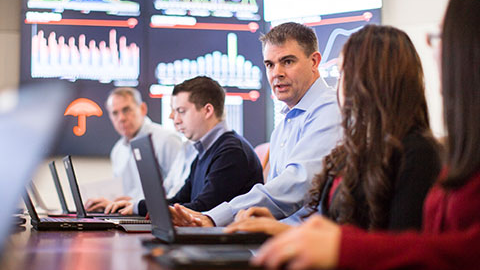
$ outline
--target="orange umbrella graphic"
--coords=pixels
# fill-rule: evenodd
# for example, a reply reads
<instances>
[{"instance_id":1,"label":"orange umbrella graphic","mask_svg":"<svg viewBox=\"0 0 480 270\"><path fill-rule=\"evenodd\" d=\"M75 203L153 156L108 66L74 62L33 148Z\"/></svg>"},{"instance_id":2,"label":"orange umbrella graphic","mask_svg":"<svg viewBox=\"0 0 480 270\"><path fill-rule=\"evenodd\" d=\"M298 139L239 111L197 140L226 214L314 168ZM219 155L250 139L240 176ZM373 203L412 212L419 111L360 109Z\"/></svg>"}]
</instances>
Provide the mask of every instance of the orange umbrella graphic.
<instances>
[{"instance_id":1,"label":"orange umbrella graphic","mask_svg":"<svg viewBox=\"0 0 480 270\"><path fill-rule=\"evenodd\" d=\"M77 136L81 136L85 134L86 130L86 117L93 116L97 116L99 117L103 115L103 111L94 101L84 98L80 98L75 100L71 103L69 105L66 109L64 115L70 115L78 117L78 125L73 128L73 133Z\"/></svg>"}]
</instances>

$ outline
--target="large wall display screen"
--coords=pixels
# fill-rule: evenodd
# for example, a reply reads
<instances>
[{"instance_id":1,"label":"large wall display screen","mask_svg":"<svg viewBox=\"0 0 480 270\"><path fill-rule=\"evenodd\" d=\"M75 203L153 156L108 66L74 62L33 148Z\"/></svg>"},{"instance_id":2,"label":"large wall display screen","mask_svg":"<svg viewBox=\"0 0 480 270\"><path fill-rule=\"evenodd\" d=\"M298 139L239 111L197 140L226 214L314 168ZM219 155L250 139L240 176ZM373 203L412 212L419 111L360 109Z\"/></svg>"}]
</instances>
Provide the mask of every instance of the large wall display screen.
<instances>
[{"instance_id":1,"label":"large wall display screen","mask_svg":"<svg viewBox=\"0 0 480 270\"><path fill-rule=\"evenodd\" d=\"M210 76L219 82L227 91L226 108L226 119L230 127L242 134L254 145L266 141L265 120L265 97L263 87L263 68L260 43L258 39L263 23L261 19L262 5L253 0L191 1L163 1L159 0L143 1L72 0L68 1L42 0L29 0L24 2L24 22L22 28L22 55L21 66L22 82L50 79L68 80L76 86L78 98L89 101L81 106L95 108L83 113L66 109L65 115L66 127L56 154L107 155L118 137L111 124L104 103L110 90L119 86L138 87L149 107L149 115L153 120L173 129L171 121L168 117L170 110L170 95L173 85L200 75ZM79 108L81 102L72 99L72 107Z\"/></svg>"},{"instance_id":2,"label":"large wall display screen","mask_svg":"<svg viewBox=\"0 0 480 270\"><path fill-rule=\"evenodd\" d=\"M323 56L319 69L322 77L334 88L338 77L337 59L341 48L350 35L368 23L380 23L381 0L339 0L334 2L323 0L300 0L296 1L278 0L173 0L24 0L23 7L21 62L21 82L48 80L67 80L77 89L76 96L65 110L65 128L55 154L90 155L107 155L119 137L110 122L105 104L109 91L116 87L123 86L135 87L139 89L149 108L148 114L152 120L172 129L173 125L168 117L170 113L170 95L174 85L196 76L209 76L218 81L226 90L226 120L229 126L244 136L255 146L268 140L272 122L278 123L282 117L270 110L279 111L282 103L274 100L272 107L272 94L266 78L259 37L273 26L286 21L297 21L313 27L319 39L319 49ZM267 115L275 115L275 121L267 121Z\"/></svg>"}]
</instances>

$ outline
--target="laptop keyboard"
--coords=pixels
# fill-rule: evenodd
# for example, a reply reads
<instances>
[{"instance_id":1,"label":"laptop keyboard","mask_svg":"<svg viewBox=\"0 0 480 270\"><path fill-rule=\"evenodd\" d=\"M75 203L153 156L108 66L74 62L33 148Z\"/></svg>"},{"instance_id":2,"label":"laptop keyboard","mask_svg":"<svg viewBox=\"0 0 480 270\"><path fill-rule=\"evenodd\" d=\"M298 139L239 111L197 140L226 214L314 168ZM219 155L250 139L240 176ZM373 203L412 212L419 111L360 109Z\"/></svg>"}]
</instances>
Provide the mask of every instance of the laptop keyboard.
<instances>
[{"instance_id":1,"label":"laptop keyboard","mask_svg":"<svg viewBox=\"0 0 480 270\"><path fill-rule=\"evenodd\" d=\"M50 218L46 217L48 218L41 218L41 221L44 222L64 222L68 223L75 222L84 222L84 220L72 218Z\"/></svg>"},{"instance_id":2,"label":"laptop keyboard","mask_svg":"<svg viewBox=\"0 0 480 270\"><path fill-rule=\"evenodd\" d=\"M118 224L151 224L151 221L149 220L139 220L141 219L137 220L133 219L129 220L125 219L119 219L121 220L117 220Z\"/></svg>"}]
</instances>

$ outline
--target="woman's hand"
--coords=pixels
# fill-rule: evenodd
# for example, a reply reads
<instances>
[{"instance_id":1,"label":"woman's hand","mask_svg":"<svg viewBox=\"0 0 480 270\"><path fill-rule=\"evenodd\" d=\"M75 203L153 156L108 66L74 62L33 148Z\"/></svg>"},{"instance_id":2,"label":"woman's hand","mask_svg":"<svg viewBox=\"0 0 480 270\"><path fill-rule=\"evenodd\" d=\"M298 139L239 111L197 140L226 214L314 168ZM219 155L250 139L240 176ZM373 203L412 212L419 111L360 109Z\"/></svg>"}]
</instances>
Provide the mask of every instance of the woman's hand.
<instances>
[{"instance_id":1,"label":"woman's hand","mask_svg":"<svg viewBox=\"0 0 480 270\"><path fill-rule=\"evenodd\" d=\"M287 231L268 241L262 246L257 256L252 259L251 264L258 266L263 266L270 269L279 269L285 266L289 269L333 268L337 266L338 262L341 234L341 230L339 226L321 216L313 216L301 226Z\"/></svg>"}]
</instances>

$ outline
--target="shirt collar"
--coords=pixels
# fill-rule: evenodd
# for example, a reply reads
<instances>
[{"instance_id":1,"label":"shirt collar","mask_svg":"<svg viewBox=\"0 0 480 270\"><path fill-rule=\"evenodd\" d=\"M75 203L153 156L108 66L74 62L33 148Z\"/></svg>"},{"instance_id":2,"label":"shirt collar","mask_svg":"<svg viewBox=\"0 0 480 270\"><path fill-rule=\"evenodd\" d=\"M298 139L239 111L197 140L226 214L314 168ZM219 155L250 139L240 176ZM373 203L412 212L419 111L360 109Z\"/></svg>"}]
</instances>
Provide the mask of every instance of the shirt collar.
<instances>
[{"instance_id":1,"label":"shirt collar","mask_svg":"<svg viewBox=\"0 0 480 270\"><path fill-rule=\"evenodd\" d=\"M135 136L135 137L130 140L132 140L138 137L147 133L148 131L148 126L151 125L152 121L148 116L145 116L142 124L139 130ZM128 146L129 144L129 140L124 136L122 136L122 141L125 146Z\"/></svg>"},{"instance_id":2,"label":"shirt collar","mask_svg":"<svg viewBox=\"0 0 480 270\"><path fill-rule=\"evenodd\" d=\"M316 98L314 97L318 96L321 92L324 92L330 89L330 88L326 83L323 78L319 77L311 86L304 95L298 103L292 108L291 109L286 105L282 108L280 112L285 115L289 112L294 110L298 110L305 111L315 102L316 102Z\"/></svg>"},{"instance_id":3,"label":"shirt collar","mask_svg":"<svg viewBox=\"0 0 480 270\"><path fill-rule=\"evenodd\" d=\"M194 143L194 146L197 150L199 154L199 159L201 159L206 151L211 147L218 138L226 132L229 131L226 121L221 121L216 125L209 131L198 141Z\"/></svg>"}]
</instances>

